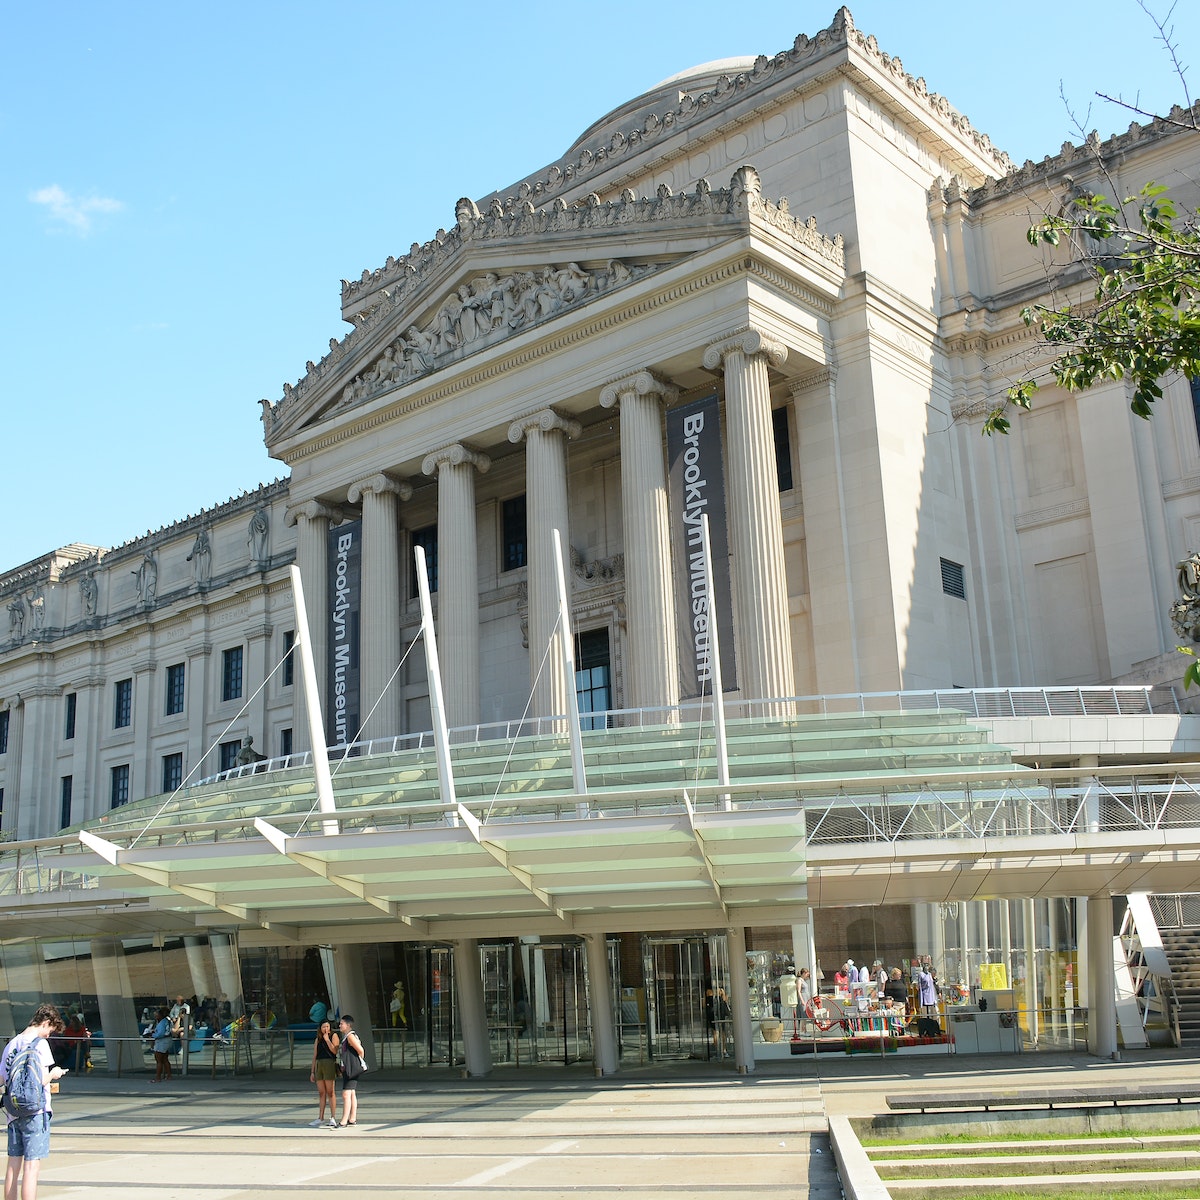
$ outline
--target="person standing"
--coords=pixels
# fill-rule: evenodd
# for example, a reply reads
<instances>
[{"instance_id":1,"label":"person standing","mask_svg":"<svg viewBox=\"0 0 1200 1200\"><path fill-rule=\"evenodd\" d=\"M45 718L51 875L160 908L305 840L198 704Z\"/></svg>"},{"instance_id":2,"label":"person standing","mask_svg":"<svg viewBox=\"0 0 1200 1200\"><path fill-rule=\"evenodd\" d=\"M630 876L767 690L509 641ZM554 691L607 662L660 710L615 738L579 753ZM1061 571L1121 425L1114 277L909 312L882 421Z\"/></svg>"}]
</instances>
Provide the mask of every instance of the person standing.
<instances>
[{"instance_id":1,"label":"person standing","mask_svg":"<svg viewBox=\"0 0 1200 1200\"><path fill-rule=\"evenodd\" d=\"M8 1042L0 1058L0 1083L7 1085L10 1071L21 1053L33 1044L43 1088L43 1110L26 1116L11 1116L7 1110L7 1161L3 1200L36 1200L41 1161L49 1155L52 1108L50 1085L66 1074L64 1068L55 1065L48 1041L51 1034L64 1029L64 1022L57 1008L51 1005L42 1005L35 1012L27 1028Z\"/></svg>"},{"instance_id":2,"label":"person standing","mask_svg":"<svg viewBox=\"0 0 1200 1200\"><path fill-rule=\"evenodd\" d=\"M337 1105L335 1092L338 1063L339 1037L332 1030L331 1022L326 1018L320 1022L315 1039L310 1080L317 1085L319 1100L319 1117L309 1124L314 1128L326 1126L337 1129L336 1109ZM327 1103L329 1112L327 1120L325 1115Z\"/></svg>"},{"instance_id":3,"label":"person standing","mask_svg":"<svg viewBox=\"0 0 1200 1200\"><path fill-rule=\"evenodd\" d=\"M353 1017L349 1015L342 1015L339 1022L341 1037L340 1055L342 1064L343 1090L342 1126L356 1126L357 1110L357 1082L362 1070L363 1046L353 1027Z\"/></svg>"},{"instance_id":4,"label":"person standing","mask_svg":"<svg viewBox=\"0 0 1200 1200\"><path fill-rule=\"evenodd\" d=\"M168 1009L163 1006L158 1009L153 1034L153 1048L156 1070L155 1077L152 1082L156 1083L172 1079L172 1068L170 1057L174 1041Z\"/></svg>"}]
</instances>

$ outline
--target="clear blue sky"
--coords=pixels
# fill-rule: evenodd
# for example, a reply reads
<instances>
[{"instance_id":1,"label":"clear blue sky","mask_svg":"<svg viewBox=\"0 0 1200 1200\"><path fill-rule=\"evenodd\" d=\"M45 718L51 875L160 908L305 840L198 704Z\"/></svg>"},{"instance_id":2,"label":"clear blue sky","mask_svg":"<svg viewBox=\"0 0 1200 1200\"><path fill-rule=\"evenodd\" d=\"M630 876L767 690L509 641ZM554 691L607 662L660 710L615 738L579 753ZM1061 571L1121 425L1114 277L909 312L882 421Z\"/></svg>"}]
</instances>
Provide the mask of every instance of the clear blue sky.
<instances>
[{"instance_id":1,"label":"clear blue sky","mask_svg":"<svg viewBox=\"0 0 1200 1200\"><path fill-rule=\"evenodd\" d=\"M73 541L113 546L285 473L262 448L259 397L274 399L347 328L339 319L339 284L451 224L457 197L485 195L556 159L593 120L671 74L716 58L777 52L829 25L837 4L661 0L657 3L436 5L366 0L344 5L305 0L136 0L0 1L0 324L7 353L0 379L0 457L6 505L0 525L0 572ZM857 24L1018 161L1055 152L1071 132L1059 85L1104 137L1129 125L1130 115L1093 99L1095 90L1121 92L1155 111L1183 98L1181 86L1136 0L1094 0L1090 5L966 5L860 0L849 6ZM1173 14L1184 63L1200 61L1200 4L1187 0ZM1200 93L1200 66L1186 79ZM1170 4L1149 0L1161 17Z\"/></svg>"}]
</instances>

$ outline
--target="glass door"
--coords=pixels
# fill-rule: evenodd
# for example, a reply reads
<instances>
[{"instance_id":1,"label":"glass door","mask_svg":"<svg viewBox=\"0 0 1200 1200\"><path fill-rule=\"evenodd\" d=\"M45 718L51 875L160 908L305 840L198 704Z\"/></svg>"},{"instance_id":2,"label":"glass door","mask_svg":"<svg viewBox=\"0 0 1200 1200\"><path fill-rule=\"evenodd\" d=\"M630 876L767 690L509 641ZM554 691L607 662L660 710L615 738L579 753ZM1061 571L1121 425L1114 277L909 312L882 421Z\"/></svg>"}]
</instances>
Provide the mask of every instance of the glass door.
<instances>
[{"instance_id":1,"label":"glass door","mask_svg":"<svg viewBox=\"0 0 1200 1200\"><path fill-rule=\"evenodd\" d=\"M536 1061L561 1062L565 1065L592 1057L592 1048L585 955L583 945L576 941L550 942L532 940L521 943L524 992L515 1005L518 1026L524 1025L532 1057Z\"/></svg>"},{"instance_id":2,"label":"glass door","mask_svg":"<svg viewBox=\"0 0 1200 1200\"><path fill-rule=\"evenodd\" d=\"M707 1059L719 1054L720 1047L728 1041L727 1030L710 1028L710 1007L706 1002L709 988L726 993L728 989L728 962L724 935L645 935L642 940L643 986L638 1001L644 1012L647 1054L650 1059ZM712 1008L714 1021L722 1010L716 1006Z\"/></svg>"}]
</instances>

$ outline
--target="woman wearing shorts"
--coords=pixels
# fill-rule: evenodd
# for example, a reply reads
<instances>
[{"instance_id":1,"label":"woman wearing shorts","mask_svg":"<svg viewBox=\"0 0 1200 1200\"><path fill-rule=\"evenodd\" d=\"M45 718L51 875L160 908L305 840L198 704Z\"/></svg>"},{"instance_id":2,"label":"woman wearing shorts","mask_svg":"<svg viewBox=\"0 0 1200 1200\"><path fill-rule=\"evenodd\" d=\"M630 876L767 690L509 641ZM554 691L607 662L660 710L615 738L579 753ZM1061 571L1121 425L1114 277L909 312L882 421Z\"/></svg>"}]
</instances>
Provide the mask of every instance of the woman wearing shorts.
<instances>
[{"instance_id":1,"label":"woman wearing shorts","mask_svg":"<svg viewBox=\"0 0 1200 1200\"><path fill-rule=\"evenodd\" d=\"M357 1078L351 1078L343 1074L343 1091L342 1126L355 1126L357 1117ZM339 1025L343 1042L342 1054L344 1058L351 1055L356 1059L363 1055L363 1046L353 1027L353 1016L342 1015Z\"/></svg>"},{"instance_id":2,"label":"woman wearing shorts","mask_svg":"<svg viewBox=\"0 0 1200 1200\"><path fill-rule=\"evenodd\" d=\"M309 1124L314 1128L325 1126L337 1128L335 1083L338 1072L338 1057L339 1039L337 1034L332 1032L331 1022L326 1018L320 1022L315 1040L310 1078L317 1086L319 1098L319 1116ZM326 1120L326 1104L330 1114Z\"/></svg>"}]
</instances>

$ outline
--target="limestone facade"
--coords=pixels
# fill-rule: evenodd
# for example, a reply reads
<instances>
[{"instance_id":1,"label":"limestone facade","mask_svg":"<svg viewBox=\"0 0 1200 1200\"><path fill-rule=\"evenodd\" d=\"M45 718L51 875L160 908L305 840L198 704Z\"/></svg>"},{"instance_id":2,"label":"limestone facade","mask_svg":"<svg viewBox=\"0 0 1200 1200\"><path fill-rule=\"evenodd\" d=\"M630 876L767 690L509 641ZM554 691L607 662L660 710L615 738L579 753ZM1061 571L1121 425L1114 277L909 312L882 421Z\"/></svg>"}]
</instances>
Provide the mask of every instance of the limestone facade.
<instances>
[{"instance_id":1,"label":"limestone facade","mask_svg":"<svg viewBox=\"0 0 1200 1200\"><path fill-rule=\"evenodd\" d=\"M70 764L81 786L75 820L104 810L112 766L136 762L131 795L149 794L170 736L191 763L228 711L210 699L225 642L237 634L261 683L291 619L284 566L294 558L302 572L322 687L328 605L327 531L350 519L363 521L363 714L374 704L419 628L412 546L438 544L437 621L452 725L562 713L567 686L552 646L557 616L549 531L563 535L576 631L607 639L612 707L673 705L678 699L676 634L669 617L681 569L668 548L665 415L715 389L720 396L738 697L945 687L1098 683L1132 674L1174 646L1167 616L1177 559L1200 543L1200 441L1187 381L1170 379L1153 423L1132 419L1120 383L1076 398L1045 390L1008 439L982 439L978 424L1033 348L1020 309L1046 292L1046 266L1024 241L1030 218L1107 167L1127 191L1155 178L1193 206L1200 136L1160 123L1019 168L840 10L827 28L774 55L679 75L596 122L558 162L485 198L459 200L450 227L342 286L342 315L352 328L262 410L265 442L291 478L212 513L203 549L199 517L110 553L72 546L0 579L10 635L0 646L0 708L11 712L10 751L0 759L5 829L42 833L57 826L56 781ZM430 726L423 658L412 655L362 732L382 737ZM177 654L199 678L206 705L168 732L144 702ZM291 696L269 686L248 727L262 752L277 754L283 728L304 747L306 722ZM90 757L72 763L53 734L65 693L78 690ZM145 723L119 738L106 725L109 691L130 676ZM269 554L248 560L247 523L259 506L269 513ZM97 592L89 618L80 582L91 577Z\"/></svg>"}]
</instances>

